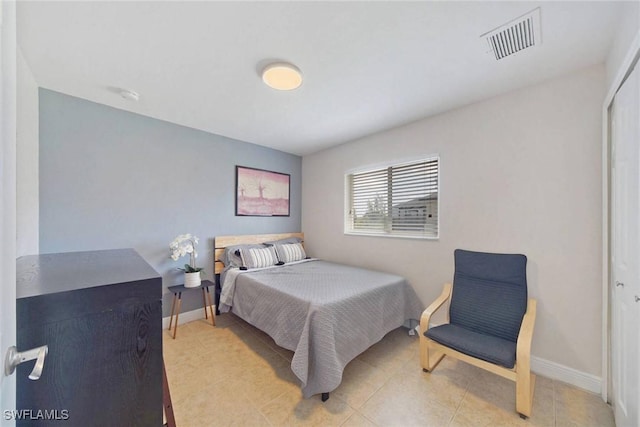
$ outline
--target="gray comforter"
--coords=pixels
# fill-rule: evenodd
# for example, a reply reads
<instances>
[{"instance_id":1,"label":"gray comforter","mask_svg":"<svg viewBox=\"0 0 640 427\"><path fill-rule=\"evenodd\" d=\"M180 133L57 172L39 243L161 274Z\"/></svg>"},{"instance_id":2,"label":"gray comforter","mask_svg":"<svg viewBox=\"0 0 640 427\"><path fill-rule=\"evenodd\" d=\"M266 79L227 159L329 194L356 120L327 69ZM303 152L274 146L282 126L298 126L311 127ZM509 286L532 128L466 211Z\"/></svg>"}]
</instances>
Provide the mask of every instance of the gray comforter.
<instances>
[{"instance_id":1,"label":"gray comforter","mask_svg":"<svg viewBox=\"0 0 640 427\"><path fill-rule=\"evenodd\" d=\"M333 391L341 382L344 367L353 359L369 347L383 338L386 333L401 326L409 319L419 319L423 307L415 292L405 279L400 276L316 260L242 272L234 268L226 273L222 288L220 310L231 308L232 312L270 335L278 345L295 352L290 367L302 383L303 396L307 398L315 394Z\"/></svg>"}]
</instances>

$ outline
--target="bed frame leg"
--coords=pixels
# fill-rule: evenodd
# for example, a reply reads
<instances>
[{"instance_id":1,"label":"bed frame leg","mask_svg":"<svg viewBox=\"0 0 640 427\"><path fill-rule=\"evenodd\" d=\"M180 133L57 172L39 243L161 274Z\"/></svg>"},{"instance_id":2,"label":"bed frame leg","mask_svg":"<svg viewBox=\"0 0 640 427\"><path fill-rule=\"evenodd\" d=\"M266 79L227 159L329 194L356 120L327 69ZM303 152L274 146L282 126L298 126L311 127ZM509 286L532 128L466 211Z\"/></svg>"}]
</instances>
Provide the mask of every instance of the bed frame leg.
<instances>
[{"instance_id":1,"label":"bed frame leg","mask_svg":"<svg viewBox=\"0 0 640 427\"><path fill-rule=\"evenodd\" d=\"M329 393L322 393L321 398L322 402L326 402L329 398L330 397Z\"/></svg>"}]
</instances>

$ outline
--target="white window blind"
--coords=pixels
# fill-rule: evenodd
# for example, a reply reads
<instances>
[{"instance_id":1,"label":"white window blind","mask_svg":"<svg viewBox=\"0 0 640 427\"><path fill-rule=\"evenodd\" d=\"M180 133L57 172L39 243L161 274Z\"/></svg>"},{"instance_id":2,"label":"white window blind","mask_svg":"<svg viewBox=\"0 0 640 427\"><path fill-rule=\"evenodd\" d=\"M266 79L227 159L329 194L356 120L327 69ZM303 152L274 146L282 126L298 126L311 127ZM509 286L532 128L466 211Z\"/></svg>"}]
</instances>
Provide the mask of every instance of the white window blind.
<instances>
[{"instance_id":1,"label":"white window blind","mask_svg":"<svg viewBox=\"0 0 640 427\"><path fill-rule=\"evenodd\" d=\"M345 232L350 233L390 235L417 237L438 237L439 158L438 157L350 174L346 175L347 205Z\"/></svg>"}]
</instances>

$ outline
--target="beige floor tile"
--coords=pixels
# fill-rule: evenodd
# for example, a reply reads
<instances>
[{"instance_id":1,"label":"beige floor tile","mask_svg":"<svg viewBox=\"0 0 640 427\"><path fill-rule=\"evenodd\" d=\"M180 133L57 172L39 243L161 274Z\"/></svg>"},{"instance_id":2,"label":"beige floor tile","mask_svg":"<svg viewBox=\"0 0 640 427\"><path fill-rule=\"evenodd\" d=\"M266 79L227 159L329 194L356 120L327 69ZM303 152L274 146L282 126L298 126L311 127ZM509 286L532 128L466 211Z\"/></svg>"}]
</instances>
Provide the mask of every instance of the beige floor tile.
<instances>
[{"instance_id":1,"label":"beige floor tile","mask_svg":"<svg viewBox=\"0 0 640 427\"><path fill-rule=\"evenodd\" d=\"M418 426L546 426L614 427L612 410L598 396L541 376L537 377L532 418L525 421L520 419L515 409L515 383L447 356L432 373L423 373L420 366L418 339L408 336L403 328L392 331L378 343L349 363L345 369L342 383L323 404L318 396L303 400L298 380L289 368L293 352L278 347L269 336L231 314L223 314L216 319L216 329L204 319L179 326L177 339L173 340L166 329L163 334L163 352L178 426L272 425Z\"/></svg>"},{"instance_id":2,"label":"beige floor tile","mask_svg":"<svg viewBox=\"0 0 640 427\"><path fill-rule=\"evenodd\" d=\"M444 368L439 376L432 373L426 373L421 370L410 374L403 373L396 379L389 381L396 381L403 386L405 390L410 390L422 396L430 402L435 402L450 409L457 410L466 392L466 387L470 380L464 376L460 378L454 375L448 375Z\"/></svg>"},{"instance_id":3,"label":"beige floor tile","mask_svg":"<svg viewBox=\"0 0 640 427\"><path fill-rule=\"evenodd\" d=\"M177 403L194 394L201 392L208 387L224 379L216 374L216 367L207 363L201 358L199 366L187 366L176 363L176 368L171 371L167 370L167 376L170 386L170 390L173 403Z\"/></svg>"},{"instance_id":4,"label":"beige floor tile","mask_svg":"<svg viewBox=\"0 0 640 427\"><path fill-rule=\"evenodd\" d=\"M347 365L343 373L343 382L348 381L365 381L378 388L384 384L388 379L381 370L371 365L356 358Z\"/></svg>"},{"instance_id":5,"label":"beige floor tile","mask_svg":"<svg viewBox=\"0 0 640 427\"><path fill-rule=\"evenodd\" d=\"M343 373L342 381L338 388L331 392L331 395L339 398L345 401L353 408L359 408L387 381L389 377L384 371L356 358L347 365Z\"/></svg>"},{"instance_id":6,"label":"beige floor tile","mask_svg":"<svg viewBox=\"0 0 640 427\"><path fill-rule=\"evenodd\" d=\"M417 352L403 365L402 370L402 372L408 374L415 374L422 371L422 368L420 362L419 352Z\"/></svg>"},{"instance_id":7,"label":"beige floor tile","mask_svg":"<svg viewBox=\"0 0 640 427\"><path fill-rule=\"evenodd\" d=\"M238 317L231 313L221 313L221 314L215 316L216 323L216 327L222 327L229 326L229 325L237 323L240 319Z\"/></svg>"},{"instance_id":8,"label":"beige floor tile","mask_svg":"<svg viewBox=\"0 0 640 427\"><path fill-rule=\"evenodd\" d=\"M611 407L602 400L600 396L557 381L554 381L554 392L556 411L556 426L613 427L615 424Z\"/></svg>"},{"instance_id":9,"label":"beige floor tile","mask_svg":"<svg viewBox=\"0 0 640 427\"><path fill-rule=\"evenodd\" d=\"M268 422L259 410L252 405L243 395L243 390L235 384L220 383L193 394L174 406L176 424L181 427L227 426L269 426Z\"/></svg>"},{"instance_id":10,"label":"beige floor tile","mask_svg":"<svg viewBox=\"0 0 640 427\"><path fill-rule=\"evenodd\" d=\"M309 425L312 426L339 426L349 418L354 412L352 408L339 398L332 396L325 402L321 402L319 396L314 396L308 399L304 399L300 391L294 391L285 393L261 408L261 411L270 423L274 426Z\"/></svg>"},{"instance_id":11,"label":"beige floor tile","mask_svg":"<svg viewBox=\"0 0 640 427\"><path fill-rule=\"evenodd\" d=\"M550 379L541 375L536 374L534 373L536 376L536 389L546 389L553 390L554 384L553 380Z\"/></svg>"},{"instance_id":12,"label":"beige floor tile","mask_svg":"<svg viewBox=\"0 0 640 427\"><path fill-rule=\"evenodd\" d=\"M342 427L376 427L376 424L369 420L358 412L354 412L342 425Z\"/></svg>"},{"instance_id":13,"label":"beige floor tile","mask_svg":"<svg viewBox=\"0 0 640 427\"><path fill-rule=\"evenodd\" d=\"M482 426L500 425L513 426L533 426L550 427L555 425L554 401L552 389L536 387L531 417L526 420L521 419L516 411L515 398L515 384L513 383L513 394L505 395L504 383L500 380L495 380L484 387L473 390L470 386L462 402L454 420L454 425L463 425L467 422L475 423ZM497 385L495 393L490 390L492 384Z\"/></svg>"},{"instance_id":14,"label":"beige floor tile","mask_svg":"<svg viewBox=\"0 0 640 427\"><path fill-rule=\"evenodd\" d=\"M468 392L473 395L480 397L507 411L515 411L516 397L516 387L514 382L487 371L481 371L474 380L470 381L468 388Z\"/></svg>"},{"instance_id":15,"label":"beige floor tile","mask_svg":"<svg viewBox=\"0 0 640 427\"><path fill-rule=\"evenodd\" d=\"M478 379L482 375L487 373L486 371L464 362L450 357L444 357L435 369L431 373L431 375L438 376L445 376L458 383L470 383Z\"/></svg>"},{"instance_id":16,"label":"beige floor tile","mask_svg":"<svg viewBox=\"0 0 640 427\"><path fill-rule=\"evenodd\" d=\"M261 408L279 396L288 392L300 392L300 383L292 372L284 359L281 359L282 365L277 365L261 366L245 371L238 375L238 381L241 381L245 397L253 403L256 407Z\"/></svg>"},{"instance_id":17,"label":"beige floor tile","mask_svg":"<svg viewBox=\"0 0 640 427\"><path fill-rule=\"evenodd\" d=\"M203 333L210 332L214 331L215 329L210 320L206 320L204 319L178 325L176 335L176 339L196 336ZM172 325L171 334L172 336L174 328Z\"/></svg>"},{"instance_id":18,"label":"beige floor tile","mask_svg":"<svg viewBox=\"0 0 640 427\"><path fill-rule=\"evenodd\" d=\"M479 426L505 426L518 425L520 420L515 411L515 399L512 405L509 401L505 406L505 401L497 399L495 397L482 394L477 394L468 390L462 401L454 419L453 425L460 426L472 425Z\"/></svg>"},{"instance_id":19,"label":"beige floor tile","mask_svg":"<svg viewBox=\"0 0 640 427\"><path fill-rule=\"evenodd\" d=\"M547 378L537 375L533 399L533 404L531 417L527 420L530 425L537 426L551 426L555 425L555 403L553 387L553 381Z\"/></svg>"},{"instance_id":20,"label":"beige floor tile","mask_svg":"<svg viewBox=\"0 0 640 427\"><path fill-rule=\"evenodd\" d=\"M453 417L456 411L454 406L446 407L430 399L428 394L421 385L419 380L411 380L411 376L402 374L394 377L385 384L357 411L378 425L391 426L446 426Z\"/></svg>"},{"instance_id":21,"label":"beige floor tile","mask_svg":"<svg viewBox=\"0 0 640 427\"><path fill-rule=\"evenodd\" d=\"M400 357L392 350L387 348L387 346L373 346L357 357L357 359L382 370L385 374L386 378L388 378L404 368L404 366L410 361Z\"/></svg>"},{"instance_id":22,"label":"beige floor tile","mask_svg":"<svg viewBox=\"0 0 640 427\"><path fill-rule=\"evenodd\" d=\"M343 381L336 389L331 392L331 397L336 397L345 401L350 407L357 409L361 407L381 386L375 386L365 381Z\"/></svg>"}]
</instances>

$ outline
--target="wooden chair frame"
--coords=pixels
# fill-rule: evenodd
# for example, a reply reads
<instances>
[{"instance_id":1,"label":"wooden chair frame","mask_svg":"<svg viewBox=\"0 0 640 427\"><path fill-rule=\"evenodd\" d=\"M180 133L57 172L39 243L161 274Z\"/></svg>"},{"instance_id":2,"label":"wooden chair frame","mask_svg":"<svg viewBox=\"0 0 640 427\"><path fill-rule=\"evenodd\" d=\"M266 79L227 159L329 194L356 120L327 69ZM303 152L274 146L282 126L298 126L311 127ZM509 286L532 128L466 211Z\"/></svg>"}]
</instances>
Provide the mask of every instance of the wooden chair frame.
<instances>
[{"instance_id":1,"label":"wooden chair frame","mask_svg":"<svg viewBox=\"0 0 640 427\"><path fill-rule=\"evenodd\" d=\"M420 358L423 371L430 372L435 368L445 355L450 356L508 379L516 383L516 410L522 418L530 417L532 412L533 397L535 384L535 375L530 372L530 351L536 315L536 299L529 298L526 312L523 318L516 345L516 363L514 368L510 369L470 356L445 346L430 339L423 334L428 330L432 315L447 302L450 301L452 293L452 284L446 283L442 293L423 313L420 322ZM449 313L447 309L446 322L449 323Z\"/></svg>"}]
</instances>

